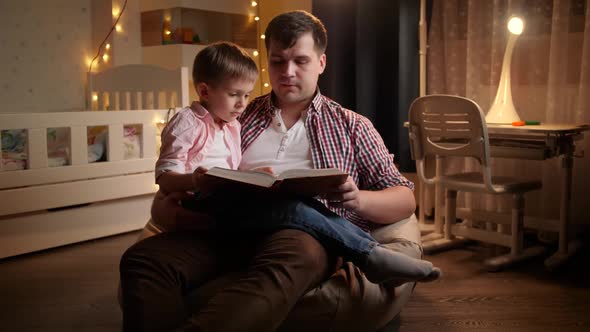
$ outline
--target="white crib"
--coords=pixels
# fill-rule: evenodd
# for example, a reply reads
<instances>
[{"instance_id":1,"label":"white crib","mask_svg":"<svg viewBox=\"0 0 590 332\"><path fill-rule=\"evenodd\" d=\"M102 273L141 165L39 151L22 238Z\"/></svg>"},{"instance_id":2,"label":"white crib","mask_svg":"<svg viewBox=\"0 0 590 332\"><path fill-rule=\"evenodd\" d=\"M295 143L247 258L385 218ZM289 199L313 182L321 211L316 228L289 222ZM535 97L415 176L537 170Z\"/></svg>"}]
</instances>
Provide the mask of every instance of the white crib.
<instances>
[{"instance_id":1,"label":"white crib","mask_svg":"<svg viewBox=\"0 0 590 332\"><path fill-rule=\"evenodd\" d=\"M88 81L89 109L107 111L94 111L51 113L0 113L0 130L26 130L26 170L0 170L0 258L7 257L143 228L148 219L150 204L157 187L154 183L154 167L157 156L158 135L163 123L174 107L188 105L188 69L168 70L152 66L128 65L113 68L101 73L91 74ZM67 165L56 166L49 161L47 136L48 128L61 128L69 133ZM90 127L106 127L106 161L89 163L87 136ZM124 157L124 128L137 128L140 151L132 160ZM142 109L125 111L121 109Z\"/></svg>"}]
</instances>

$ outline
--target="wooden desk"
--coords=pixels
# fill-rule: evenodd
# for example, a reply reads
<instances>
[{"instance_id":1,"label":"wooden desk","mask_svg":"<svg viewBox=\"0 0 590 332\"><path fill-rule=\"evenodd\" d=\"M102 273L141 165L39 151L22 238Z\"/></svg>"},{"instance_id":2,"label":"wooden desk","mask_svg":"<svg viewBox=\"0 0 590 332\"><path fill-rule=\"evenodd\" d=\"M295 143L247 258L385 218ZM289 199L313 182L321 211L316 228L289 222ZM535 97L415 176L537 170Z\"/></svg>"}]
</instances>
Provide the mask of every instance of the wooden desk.
<instances>
[{"instance_id":1,"label":"wooden desk","mask_svg":"<svg viewBox=\"0 0 590 332\"><path fill-rule=\"evenodd\" d=\"M559 250L545 261L545 265L551 269L556 268L566 261L580 246L578 241L570 241L570 207L573 161L575 150L575 142L582 139L584 131L590 130L590 125L552 124L543 125L515 127L510 125L488 125L488 130L492 157L503 158L535 160L543 160L558 157L562 157L561 186L560 215L559 220L530 217L525 217L525 226L541 230L559 232ZM444 189L438 185L435 189L435 214L434 233L428 235L423 238L423 243L440 238L443 231L442 197L443 199ZM477 210L462 208L457 211L457 217L477 219L484 217L502 225L509 223L510 218L509 214L499 215ZM436 169L437 175L442 175L442 158L436 158ZM424 190L420 191L420 205L424 202ZM421 205L420 220L423 224L424 218L423 207Z\"/></svg>"}]
</instances>

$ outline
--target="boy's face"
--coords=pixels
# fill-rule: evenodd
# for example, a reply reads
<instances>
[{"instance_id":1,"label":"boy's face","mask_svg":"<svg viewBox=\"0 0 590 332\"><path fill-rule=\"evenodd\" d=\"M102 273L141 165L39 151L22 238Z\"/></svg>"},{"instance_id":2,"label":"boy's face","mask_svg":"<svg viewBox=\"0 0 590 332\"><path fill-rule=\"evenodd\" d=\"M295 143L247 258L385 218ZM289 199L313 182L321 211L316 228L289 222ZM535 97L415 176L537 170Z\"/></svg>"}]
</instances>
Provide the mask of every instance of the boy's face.
<instances>
[{"instance_id":1,"label":"boy's face","mask_svg":"<svg viewBox=\"0 0 590 332\"><path fill-rule=\"evenodd\" d=\"M308 102L313 96L316 90L319 75L324 71L326 63L326 58L325 54L319 55L316 50L311 31L302 35L291 48L286 49L282 49L279 43L271 40L269 46L269 62L268 71L273 91L277 97L280 107Z\"/></svg>"},{"instance_id":2,"label":"boy's face","mask_svg":"<svg viewBox=\"0 0 590 332\"><path fill-rule=\"evenodd\" d=\"M254 87L255 81L240 79L227 79L217 86L210 85L203 83L198 83L197 90L201 101L205 103L208 111L213 117L216 123L226 123L234 121L244 110L248 102L251 93Z\"/></svg>"}]
</instances>

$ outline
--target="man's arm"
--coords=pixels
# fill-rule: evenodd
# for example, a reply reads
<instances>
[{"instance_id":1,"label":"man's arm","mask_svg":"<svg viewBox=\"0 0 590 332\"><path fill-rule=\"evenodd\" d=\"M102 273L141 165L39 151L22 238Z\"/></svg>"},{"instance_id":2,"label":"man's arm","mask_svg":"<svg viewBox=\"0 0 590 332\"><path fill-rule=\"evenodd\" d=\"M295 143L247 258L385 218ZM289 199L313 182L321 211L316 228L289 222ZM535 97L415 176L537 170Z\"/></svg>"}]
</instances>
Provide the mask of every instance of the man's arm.
<instances>
[{"instance_id":1,"label":"man's arm","mask_svg":"<svg viewBox=\"0 0 590 332\"><path fill-rule=\"evenodd\" d=\"M363 190L359 190L351 177L349 177L346 183L343 184L327 197L331 205L341 207L353 211L363 218L379 224L389 224L409 217L414 211L416 207L413 193L410 188L403 186L397 186L375 191Z\"/></svg>"},{"instance_id":2,"label":"man's arm","mask_svg":"<svg viewBox=\"0 0 590 332\"><path fill-rule=\"evenodd\" d=\"M406 179L398 170L393 161L393 157L387 149L381 137L370 121L364 117L357 115L357 119L350 133L355 152L355 160L358 171L358 185L351 176L344 184L337 188L327 197L331 205L343 207L356 213L363 218L379 224L389 224L407 218L414 212L416 205L413 193L413 183Z\"/></svg>"}]
</instances>

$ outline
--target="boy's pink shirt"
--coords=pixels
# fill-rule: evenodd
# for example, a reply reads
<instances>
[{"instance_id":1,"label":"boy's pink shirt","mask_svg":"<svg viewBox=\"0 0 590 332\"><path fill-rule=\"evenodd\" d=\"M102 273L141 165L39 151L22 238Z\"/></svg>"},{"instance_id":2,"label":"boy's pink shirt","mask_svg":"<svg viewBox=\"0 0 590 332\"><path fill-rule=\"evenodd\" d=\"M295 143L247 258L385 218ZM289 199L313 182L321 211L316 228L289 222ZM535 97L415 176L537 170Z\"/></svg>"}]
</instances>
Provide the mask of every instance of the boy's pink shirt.
<instances>
[{"instance_id":1,"label":"boy's pink shirt","mask_svg":"<svg viewBox=\"0 0 590 332\"><path fill-rule=\"evenodd\" d=\"M159 159L156 163L156 180L163 172L172 171L184 174L191 173L198 167L206 156L209 149L214 140L215 134L214 120L208 111L199 103L195 101L191 105L180 110L169 122L162 132L161 139L162 142ZM237 120L230 123L226 123L223 127L225 144L230 148L230 160L227 161L232 169L237 169L241 160L241 147L240 124Z\"/></svg>"}]
</instances>

